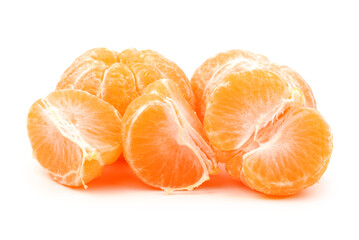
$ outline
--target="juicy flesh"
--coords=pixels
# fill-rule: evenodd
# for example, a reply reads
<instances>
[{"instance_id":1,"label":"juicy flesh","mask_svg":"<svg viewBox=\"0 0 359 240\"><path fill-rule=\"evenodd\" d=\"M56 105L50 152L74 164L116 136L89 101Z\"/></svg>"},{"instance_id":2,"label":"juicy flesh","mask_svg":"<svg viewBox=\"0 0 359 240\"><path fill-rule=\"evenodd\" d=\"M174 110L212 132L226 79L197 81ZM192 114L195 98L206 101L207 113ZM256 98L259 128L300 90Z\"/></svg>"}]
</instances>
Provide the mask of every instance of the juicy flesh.
<instances>
[{"instance_id":1,"label":"juicy flesh","mask_svg":"<svg viewBox=\"0 0 359 240\"><path fill-rule=\"evenodd\" d=\"M270 194L279 195L285 195L292 194L317 182L326 169L330 158L332 147L332 135L329 127L322 117L316 110L310 108L303 107L299 108L289 108L280 116L278 120L261 129L251 140L249 146L243 149L243 153L240 172L236 173L249 186L259 191Z\"/></svg>"},{"instance_id":2,"label":"juicy flesh","mask_svg":"<svg viewBox=\"0 0 359 240\"><path fill-rule=\"evenodd\" d=\"M206 116L204 120L206 131L213 145L219 149L229 151L236 149L243 144L253 133L256 129L260 129L265 124L272 119L275 114L282 109L286 102L290 100L291 94L285 81L283 81L275 75L269 72L255 70L248 72L243 72L236 74L228 75L214 90L210 99L207 104L206 112Z\"/></svg>"},{"instance_id":3,"label":"juicy flesh","mask_svg":"<svg viewBox=\"0 0 359 240\"><path fill-rule=\"evenodd\" d=\"M324 172L328 163L332 148L332 137L330 128L318 112L312 108L305 107L305 99L300 90L292 87L272 73L258 70L254 70L229 75L217 85L213 92L208 98L204 121L205 129L212 144L220 150L228 153L227 159L222 159L226 164L226 168L229 174L238 179L257 191L275 195L285 195L292 194L315 183Z\"/></svg>"},{"instance_id":4,"label":"juicy flesh","mask_svg":"<svg viewBox=\"0 0 359 240\"><path fill-rule=\"evenodd\" d=\"M312 91L309 86L301 76L289 67L285 66L281 66L270 62L265 56L241 50L231 50L226 52L220 53L204 62L199 68L197 68L191 80L192 89L196 98L196 111L201 121L203 121L204 116L207 103L207 99L214 89L228 74L249 71L257 69L270 72L280 77L293 87L298 88L303 94L306 101L306 106L316 108L316 103Z\"/></svg>"},{"instance_id":5,"label":"juicy flesh","mask_svg":"<svg viewBox=\"0 0 359 240\"><path fill-rule=\"evenodd\" d=\"M192 189L198 186L203 182L209 179L208 174L215 172L217 167L214 158L214 154L205 137L199 121L191 107L184 98L182 94L175 83L170 80L164 79L153 83L146 88L143 95L133 101L129 106L124 117L124 151L126 159L137 175L147 184L167 190L173 190Z\"/></svg>"},{"instance_id":6,"label":"juicy flesh","mask_svg":"<svg viewBox=\"0 0 359 240\"><path fill-rule=\"evenodd\" d=\"M115 161L121 153L121 118L113 107L109 104L87 93L76 90L63 90L53 92L45 98L41 99L34 103L30 110L28 117L28 133L33 150L33 155L38 161L50 174L55 180L65 185L72 186L86 185L85 184L101 174L104 165Z\"/></svg>"},{"instance_id":7,"label":"juicy flesh","mask_svg":"<svg viewBox=\"0 0 359 240\"><path fill-rule=\"evenodd\" d=\"M128 49L120 53L117 53L104 48L97 48L88 51L76 59L68 69L63 74L60 81L57 86L57 90L64 89L77 89L86 91L110 103L123 115L129 103L141 94L147 85L162 78L168 78L177 83L187 101L194 107L194 98L190 84L185 74L177 65L156 52L149 50L138 51L135 49Z\"/></svg>"}]
</instances>

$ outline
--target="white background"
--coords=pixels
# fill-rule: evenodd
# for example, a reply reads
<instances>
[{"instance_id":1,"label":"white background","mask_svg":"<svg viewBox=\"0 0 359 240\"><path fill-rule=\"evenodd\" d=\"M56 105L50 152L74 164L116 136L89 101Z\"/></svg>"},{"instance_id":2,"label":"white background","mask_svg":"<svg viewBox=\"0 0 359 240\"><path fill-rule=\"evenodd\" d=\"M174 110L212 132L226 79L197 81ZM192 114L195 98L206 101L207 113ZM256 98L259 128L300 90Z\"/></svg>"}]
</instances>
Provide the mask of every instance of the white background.
<instances>
[{"instance_id":1,"label":"white background","mask_svg":"<svg viewBox=\"0 0 359 240\"><path fill-rule=\"evenodd\" d=\"M1 156L0 239L73 239L77 238L126 239L286 239L359 239L359 200L358 196L359 144L358 90L359 86L359 26L358 7L354 1L297 1L251 1L247 3L239 1L181 1L112 1L59 1L55 3L51 1L0 1L0 19L1 115L0 122ZM318 103L318 108L332 127L334 135L334 150L328 169L318 184L293 197L285 198L270 198L245 188L241 183L231 180L225 173L214 177L195 191L167 195L163 192L146 186L132 174L124 162L107 167L102 177L93 181L87 190L67 188L52 181L32 156L26 129L27 112L34 101L45 96L54 89L61 74L77 56L94 47L105 47L118 51L131 47L156 50L179 65L190 78L196 67L209 57L221 51L239 48L263 54L275 62L287 65L298 71L312 87Z\"/></svg>"}]
</instances>

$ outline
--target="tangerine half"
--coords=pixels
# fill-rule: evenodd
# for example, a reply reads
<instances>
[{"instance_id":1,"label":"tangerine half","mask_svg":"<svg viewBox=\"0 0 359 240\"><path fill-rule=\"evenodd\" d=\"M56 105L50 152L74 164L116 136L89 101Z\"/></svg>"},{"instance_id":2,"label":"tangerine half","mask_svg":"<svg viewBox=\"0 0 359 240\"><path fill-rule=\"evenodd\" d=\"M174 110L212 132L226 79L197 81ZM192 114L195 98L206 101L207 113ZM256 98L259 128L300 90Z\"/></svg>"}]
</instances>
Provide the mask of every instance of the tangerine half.
<instances>
[{"instance_id":1,"label":"tangerine half","mask_svg":"<svg viewBox=\"0 0 359 240\"><path fill-rule=\"evenodd\" d=\"M178 86L174 81L166 79L161 79L150 84L144 90L143 94L130 103L123 117L123 146L125 158L138 177L145 183L154 187L161 188L167 191L178 190L190 190L198 186L205 181L209 179L209 174L215 174L218 169L214 154L204 133L202 125L191 106L186 100L182 92Z\"/></svg>"},{"instance_id":2,"label":"tangerine half","mask_svg":"<svg viewBox=\"0 0 359 240\"><path fill-rule=\"evenodd\" d=\"M108 103L86 92L78 90L59 90L51 93L46 97L38 100L32 105L28 114L27 123L28 134L33 151L33 156L49 173L53 177L55 181L68 186L79 186L83 185L86 189L86 184L100 175L105 165L115 162L122 152L122 139L121 135L122 123L122 118L115 108Z\"/></svg>"}]
</instances>

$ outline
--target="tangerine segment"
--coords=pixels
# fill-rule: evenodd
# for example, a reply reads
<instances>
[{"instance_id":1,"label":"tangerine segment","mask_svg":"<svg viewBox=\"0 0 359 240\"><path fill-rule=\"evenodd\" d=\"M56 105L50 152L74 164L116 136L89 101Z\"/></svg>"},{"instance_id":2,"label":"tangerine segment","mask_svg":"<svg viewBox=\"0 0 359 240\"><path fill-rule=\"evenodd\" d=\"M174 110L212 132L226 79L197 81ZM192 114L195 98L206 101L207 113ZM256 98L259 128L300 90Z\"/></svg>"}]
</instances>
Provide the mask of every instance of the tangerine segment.
<instances>
[{"instance_id":1,"label":"tangerine segment","mask_svg":"<svg viewBox=\"0 0 359 240\"><path fill-rule=\"evenodd\" d=\"M259 147L243 155L243 162L237 161L239 171L232 172L236 177L240 177L243 182L251 188L260 192L273 195L290 195L310 186L317 182L326 170L332 151L332 134L330 128L318 111L314 109L305 107L298 108L290 108L275 125L271 127L274 132L270 134L269 138L261 136L256 137L255 141L259 142ZM265 133L271 129L265 128L261 133ZM233 162L231 168L234 169Z\"/></svg>"},{"instance_id":2,"label":"tangerine segment","mask_svg":"<svg viewBox=\"0 0 359 240\"><path fill-rule=\"evenodd\" d=\"M207 142L203 132L198 130L201 124L188 102L185 99L177 85L172 80L162 79L151 84L144 90L144 94L136 99L128 106L123 119L124 126L123 133L123 147L126 160L140 179L149 185L169 191L174 190L189 190L199 186L200 184L209 179L209 173L216 173L217 167L213 151Z\"/></svg>"},{"instance_id":3,"label":"tangerine segment","mask_svg":"<svg viewBox=\"0 0 359 240\"><path fill-rule=\"evenodd\" d=\"M268 71L287 81L291 86L299 89L303 94L306 101L306 106L316 108L316 103L312 91L309 86L301 76L293 70L286 66L281 66L270 62L265 56L241 50L233 50L221 53L220 53L204 62L199 68L197 68L191 80L192 88L196 98L196 111L200 119L203 120L206 103L208 97L220 81L229 74L244 71L250 71L255 69Z\"/></svg>"},{"instance_id":4,"label":"tangerine segment","mask_svg":"<svg viewBox=\"0 0 359 240\"><path fill-rule=\"evenodd\" d=\"M28 116L27 123L28 134L33 150L33 155L57 182L69 186L84 186L93 179L100 175L105 164L111 163L117 160L122 151L121 144L121 133L122 121L121 117L115 109L108 103L88 93L78 90L59 90L51 93L46 97L35 102L30 109Z\"/></svg>"},{"instance_id":5,"label":"tangerine segment","mask_svg":"<svg viewBox=\"0 0 359 240\"><path fill-rule=\"evenodd\" d=\"M136 80L134 75L132 71L124 64L120 63L116 63L112 65L105 71L102 83L101 82L100 88L99 97L113 105L120 113L122 115L123 115L129 103L133 101L139 95L136 88Z\"/></svg>"},{"instance_id":6,"label":"tangerine segment","mask_svg":"<svg viewBox=\"0 0 359 240\"><path fill-rule=\"evenodd\" d=\"M62 82L59 83L58 87L58 89L74 89L86 91L91 94L96 95L94 96L99 96L102 90L102 84L105 74L105 73L108 68L108 66L100 62L93 62L92 64L85 69L83 71L77 78L76 80L71 82L66 82L69 84L67 85L62 85L62 87L59 87L62 84L66 84Z\"/></svg>"},{"instance_id":7,"label":"tangerine segment","mask_svg":"<svg viewBox=\"0 0 359 240\"><path fill-rule=\"evenodd\" d=\"M220 82L211 95L208 100L204 122L205 129L212 144L221 151L230 151L238 149L247 141L256 130L264 126L275 117L275 114L283 109L288 102L292 101L290 88L287 82L270 72L258 70L243 72L228 75Z\"/></svg>"},{"instance_id":8,"label":"tangerine segment","mask_svg":"<svg viewBox=\"0 0 359 240\"><path fill-rule=\"evenodd\" d=\"M161 73L156 69L145 63L133 63L129 66L136 77L137 90L139 94L142 94L145 88L150 84L158 80L163 78Z\"/></svg>"},{"instance_id":9,"label":"tangerine segment","mask_svg":"<svg viewBox=\"0 0 359 240\"><path fill-rule=\"evenodd\" d=\"M248 59L255 59L255 55L247 51L239 50L232 50L220 53L215 56L208 59L200 66L196 69L191 79L191 84L194 95L196 99L196 110L197 114L202 112L202 98L204 94L205 89L208 83L217 72L220 71L223 66L232 62L236 59L238 60L241 59L245 61Z\"/></svg>"},{"instance_id":10,"label":"tangerine segment","mask_svg":"<svg viewBox=\"0 0 359 240\"><path fill-rule=\"evenodd\" d=\"M178 104L176 105L180 113L184 115L184 117L188 122L191 128L192 128L198 133L199 133L201 138L203 138L208 143L208 139L204 131L203 126L199 120L190 104L186 100L182 92L174 83L174 82L168 79L162 79L159 81L157 81L151 84L144 90L144 94L148 94L155 93L172 100Z\"/></svg>"}]
</instances>

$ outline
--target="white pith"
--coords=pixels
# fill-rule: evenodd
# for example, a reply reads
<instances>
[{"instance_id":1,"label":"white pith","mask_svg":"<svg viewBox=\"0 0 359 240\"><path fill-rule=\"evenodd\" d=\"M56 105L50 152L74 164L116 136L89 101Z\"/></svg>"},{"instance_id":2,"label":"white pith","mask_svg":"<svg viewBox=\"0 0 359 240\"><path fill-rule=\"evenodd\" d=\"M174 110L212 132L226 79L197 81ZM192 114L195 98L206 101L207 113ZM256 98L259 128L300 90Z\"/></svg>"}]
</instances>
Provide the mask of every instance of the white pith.
<instances>
[{"instance_id":1,"label":"white pith","mask_svg":"<svg viewBox=\"0 0 359 240\"><path fill-rule=\"evenodd\" d=\"M294 88L290 90L291 92L291 97L286 99L283 99L280 104L274 107L272 111L268 111L273 114L263 114L260 119L256 119L255 125L254 132L249 133L247 138L243 140L238 144L236 145L234 149L240 149L251 137L254 134L253 142L254 141L258 142L260 148L263 144L264 143L260 143L256 138L258 132L262 129L269 125L270 123L274 123L275 120L278 120L278 118L285 110L291 106L295 106L295 105L299 106L305 104L305 100L302 93L299 89L295 88Z\"/></svg>"},{"instance_id":2,"label":"white pith","mask_svg":"<svg viewBox=\"0 0 359 240\"><path fill-rule=\"evenodd\" d=\"M331 153L328 155L324 155L320 156L320 160L317 160L321 163L314 172L307 173L300 177L290 181L271 181L263 180L263 178L260 174L256 174L256 178L258 178L260 182L266 182L268 187L269 186L280 189L280 188L287 189L288 192L285 194L293 194L315 183L311 178L314 179L322 174L325 169L326 168L331 155ZM283 140L279 141L279 139L283 139L281 134L286 131L286 127L291 125L291 121L294 121L293 117L288 121L290 122L286 121L286 125L281 127L269 140L259 147L250 151L246 152L243 156L242 162L242 166L247 165L251 160L250 158L266 148L266 147L270 148L277 142L283 142ZM251 178L247 178L244 168L239 169L240 178L245 182L251 186L256 185L255 181ZM268 158L265 160L273 162L279 170L280 166L278 164L282 160L275 158ZM328 130L330 134L328 138L328 143L331 144L331 150L332 148L332 130L329 128ZM273 194L270 189L262 188L256 189L262 191L268 194ZM282 146L281 150L286 152L292 152L291 148L296 146L292 144L285 151ZM302 187L300 189L293 187L298 183L302 183ZM296 161L292 161L292 164L299 166ZM258 155L263 155L263 153L259 153ZM291 157L291 154L286 157ZM320 113L316 112L321 116ZM311 109L313 111L317 110Z\"/></svg>"},{"instance_id":3,"label":"white pith","mask_svg":"<svg viewBox=\"0 0 359 240\"><path fill-rule=\"evenodd\" d=\"M254 139L256 142L256 137L258 132L269 124L275 122L273 121L278 120L278 116L280 116L288 107L296 105L301 105L305 104L305 100L300 90L296 88L292 89L291 90L291 97L287 99L283 99L280 104L274 107L274 113L270 115L264 114L262 118L256 121L255 126L254 135ZM237 149L241 148L244 143L248 141L250 137L246 139L241 143L234 148ZM252 136L253 132L249 135ZM258 142L260 145L261 147L261 143Z\"/></svg>"},{"instance_id":4,"label":"white pith","mask_svg":"<svg viewBox=\"0 0 359 240\"><path fill-rule=\"evenodd\" d=\"M100 91L98 92L97 96L102 99L104 95L104 90L105 78L107 77L108 69L110 68L106 68L103 74L101 81L100 88L99 86Z\"/></svg>"},{"instance_id":5,"label":"white pith","mask_svg":"<svg viewBox=\"0 0 359 240\"><path fill-rule=\"evenodd\" d=\"M180 190L192 190L200 185L204 182L208 180L209 180L209 173L207 167L207 166L204 161L204 160L200 154L199 151L201 151L194 142L190 143L188 141L192 140L192 138L189 132L191 131L197 135L201 140L202 138L192 127L180 111L176 111L176 106L173 100L169 98L165 97L165 102L169 104L171 107L173 117L177 123L180 135L178 137L177 141L179 145L183 145L186 146L192 150L197 157L200 162L203 169L203 173L200 179L195 183L187 187L174 189L163 188L163 190L167 191ZM184 123L183 127L180 122L179 118L181 119L182 123Z\"/></svg>"},{"instance_id":6,"label":"white pith","mask_svg":"<svg viewBox=\"0 0 359 240\"><path fill-rule=\"evenodd\" d=\"M82 153L81 167L79 169L70 171L64 175L56 174L49 171L48 172L55 177L56 177L59 182L63 184L69 184L65 182L66 177L72 174L76 173L76 178L74 182L74 185L82 184L86 189L87 187L83 179L83 167L86 159L90 161L95 160L99 162L101 166L104 164L98 152L83 139L79 130L75 127L73 123L65 119L61 114L59 110L54 106L45 98L41 100L45 107L45 111L47 115L55 125L58 131L60 131L61 135L71 141L81 149Z\"/></svg>"}]
</instances>

